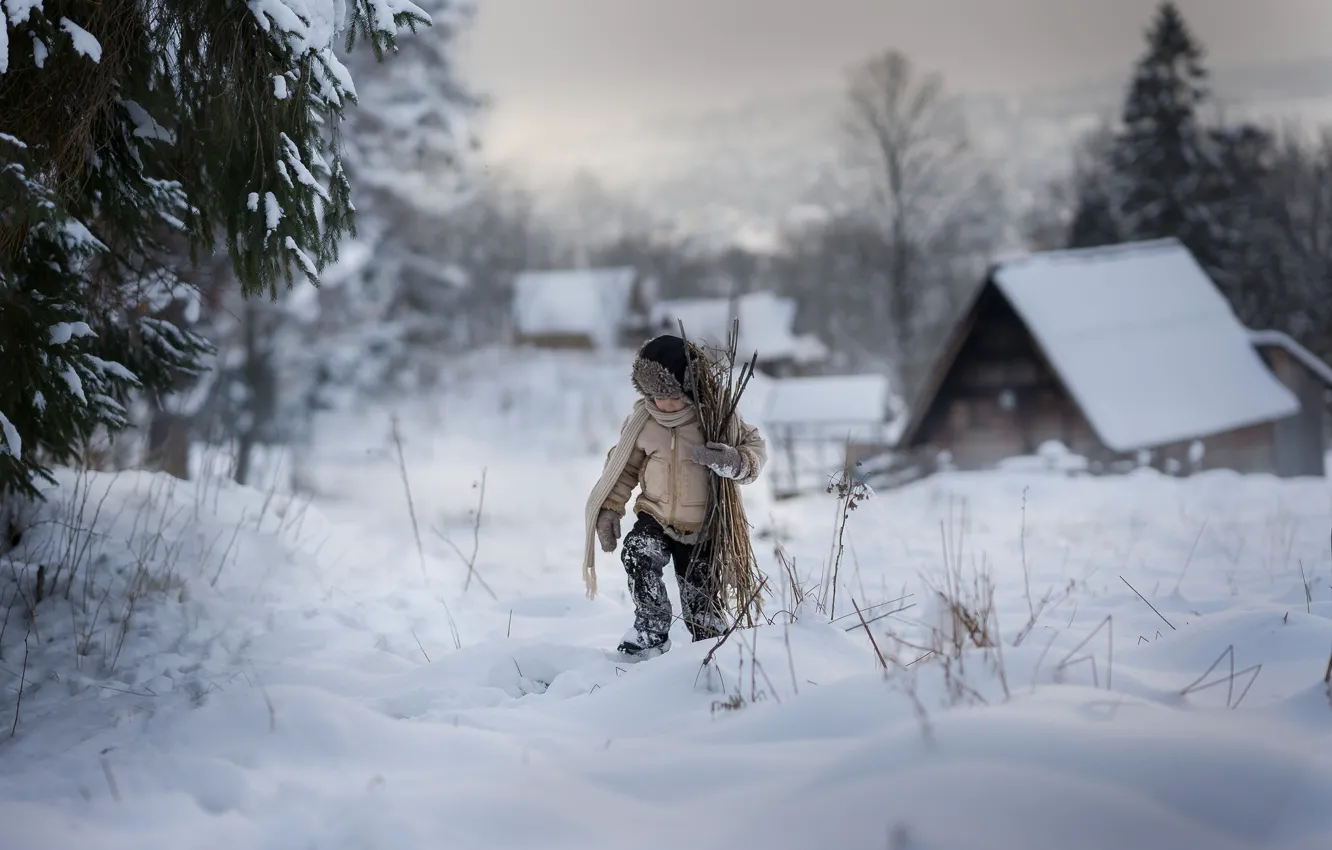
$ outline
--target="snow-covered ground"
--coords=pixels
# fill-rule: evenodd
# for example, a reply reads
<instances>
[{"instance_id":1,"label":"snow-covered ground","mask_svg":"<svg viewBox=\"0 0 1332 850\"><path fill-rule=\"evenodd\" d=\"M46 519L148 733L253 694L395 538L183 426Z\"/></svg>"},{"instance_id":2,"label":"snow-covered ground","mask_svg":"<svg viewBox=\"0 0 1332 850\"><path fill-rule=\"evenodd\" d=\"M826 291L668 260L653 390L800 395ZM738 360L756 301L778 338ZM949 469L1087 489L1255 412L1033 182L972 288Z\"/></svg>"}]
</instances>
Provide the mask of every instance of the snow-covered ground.
<instances>
[{"instance_id":1,"label":"snow-covered ground","mask_svg":"<svg viewBox=\"0 0 1332 850\"><path fill-rule=\"evenodd\" d=\"M1323 681L1332 644L1332 492L1325 480L1288 481L1215 472L1183 480L1146 472L1118 478L1073 477L1024 461L992 474L945 474L871 499L849 515L835 611L818 610L838 505L833 494L775 502L760 482L747 491L761 558L776 591L765 607L775 624L734 635L702 670L709 644L691 645L681 627L667 656L630 666L606 655L631 618L616 558L600 555L602 596L586 600L579 575L582 504L630 398L627 357L484 352L459 365L442 392L397 411L419 549L387 410L329 417L309 471L315 503L209 481L175 483L147 474L61 476L62 486L17 549L0 559L0 603L17 600L0 636L5 689L0 747L0 847L10 848L580 848L847 847L863 848L1324 848L1332 831L1332 700ZM985 609L991 587L998 646L977 648L931 587ZM31 598L37 568L80 567L41 603ZM794 613L793 590L773 554L780 543L810 595ZM466 569L485 478L473 579Z\"/></svg>"}]
</instances>

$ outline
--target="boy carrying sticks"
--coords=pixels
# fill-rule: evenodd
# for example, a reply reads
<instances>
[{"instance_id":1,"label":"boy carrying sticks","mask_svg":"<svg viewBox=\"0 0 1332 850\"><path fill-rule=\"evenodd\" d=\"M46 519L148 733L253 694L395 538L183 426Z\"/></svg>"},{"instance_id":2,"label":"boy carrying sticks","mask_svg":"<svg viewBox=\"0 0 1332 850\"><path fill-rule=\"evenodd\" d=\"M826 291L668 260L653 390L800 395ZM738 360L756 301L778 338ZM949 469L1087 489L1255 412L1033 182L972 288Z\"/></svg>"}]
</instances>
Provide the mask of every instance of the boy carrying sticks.
<instances>
[{"instance_id":1,"label":"boy carrying sticks","mask_svg":"<svg viewBox=\"0 0 1332 850\"><path fill-rule=\"evenodd\" d=\"M590 597L596 593L593 535L605 553L614 551L628 501L636 486L641 490L633 508L637 519L623 542L621 557L635 609L634 622L617 649L634 658L650 658L668 650L673 609L662 577L666 563L673 562L681 597L682 617L694 641L720 636L727 627L723 615L728 595L740 610L753 603L757 592L745 599L742 594L754 589L757 571L737 486L755 482L767 460L766 445L756 429L744 423L734 407L743 388L730 386L730 366L709 361L698 347L677 336L661 335L639 349L630 379L641 396L623 426L618 444L610 450L602 475L588 500L584 575Z\"/></svg>"}]
</instances>

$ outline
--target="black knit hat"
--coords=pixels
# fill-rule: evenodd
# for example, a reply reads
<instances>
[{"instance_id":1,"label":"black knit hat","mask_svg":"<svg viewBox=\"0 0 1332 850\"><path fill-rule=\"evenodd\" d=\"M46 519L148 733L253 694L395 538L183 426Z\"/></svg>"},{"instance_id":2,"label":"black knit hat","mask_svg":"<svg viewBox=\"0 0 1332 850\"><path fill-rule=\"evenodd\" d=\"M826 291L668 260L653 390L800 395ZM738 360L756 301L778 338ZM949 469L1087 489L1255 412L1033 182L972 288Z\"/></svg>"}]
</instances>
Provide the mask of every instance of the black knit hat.
<instances>
[{"instance_id":1,"label":"black knit hat","mask_svg":"<svg viewBox=\"0 0 1332 850\"><path fill-rule=\"evenodd\" d=\"M631 380L635 388L646 397L656 399L683 396L693 400L689 379L690 365L684 340L677 336L663 335L644 343L634 362Z\"/></svg>"}]
</instances>

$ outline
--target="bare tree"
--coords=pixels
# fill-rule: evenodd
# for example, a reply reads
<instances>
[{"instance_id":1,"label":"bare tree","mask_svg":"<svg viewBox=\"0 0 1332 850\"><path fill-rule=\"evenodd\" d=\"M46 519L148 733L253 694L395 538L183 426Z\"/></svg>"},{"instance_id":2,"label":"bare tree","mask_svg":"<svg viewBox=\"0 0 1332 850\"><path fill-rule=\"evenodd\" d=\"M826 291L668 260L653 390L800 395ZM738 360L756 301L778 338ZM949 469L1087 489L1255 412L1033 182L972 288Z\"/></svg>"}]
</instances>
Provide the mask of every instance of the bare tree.
<instances>
[{"instance_id":1,"label":"bare tree","mask_svg":"<svg viewBox=\"0 0 1332 850\"><path fill-rule=\"evenodd\" d=\"M886 266L882 271L882 292L871 303L877 325L890 330L892 354L909 385L917 365L934 354L922 345L922 326L939 320L938 312L949 313L958 299L940 288L959 284L956 276L933 274L930 267L942 258L955 263L960 251L974 260L985 257L999 238L1002 216L995 216L994 203L1001 203L999 186L972 155L965 119L957 103L946 96L942 77L934 73L919 75L907 55L891 49L852 69L849 80L845 126L851 161L868 193L869 211L882 235ZM983 199L984 211L978 216L977 201Z\"/></svg>"}]
</instances>

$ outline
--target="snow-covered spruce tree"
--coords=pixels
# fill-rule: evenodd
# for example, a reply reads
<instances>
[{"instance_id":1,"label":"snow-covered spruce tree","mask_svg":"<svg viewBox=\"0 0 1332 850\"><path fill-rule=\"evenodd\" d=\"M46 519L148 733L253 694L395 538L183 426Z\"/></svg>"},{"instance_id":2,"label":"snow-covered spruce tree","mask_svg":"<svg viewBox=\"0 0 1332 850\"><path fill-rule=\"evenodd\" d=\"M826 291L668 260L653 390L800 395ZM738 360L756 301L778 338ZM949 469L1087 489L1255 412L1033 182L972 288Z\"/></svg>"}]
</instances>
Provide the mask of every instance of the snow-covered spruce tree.
<instances>
[{"instance_id":1,"label":"snow-covered spruce tree","mask_svg":"<svg viewBox=\"0 0 1332 850\"><path fill-rule=\"evenodd\" d=\"M399 37L393 62L377 63L369 53L354 50L345 58L363 96L346 114L347 170L357 186L358 197L366 198L361 207L391 199L434 217L450 215L464 196L473 171L466 166L478 143L472 127L472 116L484 101L463 84L453 61L456 39L475 14L471 0L415 0L433 22L432 27Z\"/></svg>"},{"instance_id":2,"label":"snow-covered spruce tree","mask_svg":"<svg viewBox=\"0 0 1332 850\"><path fill-rule=\"evenodd\" d=\"M430 23L427 14L406 0L130 0L8 0L0 8L0 456L0 495L37 494L36 479L50 477L48 464L69 457L97 429L124 425L123 403L131 389L170 387L199 363L207 343L150 315L151 305L183 285L164 248L164 231L184 232L194 250L209 251L222 238L244 294L275 294L298 274L313 278L336 254L338 238L351 229L353 212L336 129L344 108L355 97L350 75L333 51L336 36L370 42L377 58L394 48L397 29Z\"/></svg>"},{"instance_id":3,"label":"snow-covered spruce tree","mask_svg":"<svg viewBox=\"0 0 1332 850\"><path fill-rule=\"evenodd\" d=\"M301 330L309 335L306 351L318 353L303 372L289 369L283 395L319 399L330 404L354 403L367 396L409 390L432 380L442 354L491 341L484 334L472 336L473 300L484 272L472 263L476 213L491 203L470 155L478 148L471 121L483 102L463 85L452 60L455 40L474 12L471 0L416 0L434 21L432 28L400 37L394 61L380 64L362 50L346 57L363 97L345 116L346 172L358 191L358 237L319 292L317 317Z\"/></svg>"},{"instance_id":4,"label":"snow-covered spruce tree","mask_svg":"<svg viewBox=\"0 0 1332 850\"><path fill-rule=\"evenodd\" d=\"M1161 3L1147 34L1148 48L1137 64L1124 103L1120 126L1106 152L1105 172L1083 186L1086 195L1072 219L1077 223L1069 241L1075 247L1120 241L1174 236L1181 239L1206 266L1214 265L1216 249L1202 194L1215 165L1208 132L1200 123L1199 111L1209 95L1202 50L1173 1Z\"/></svg>"},{"instance_id":5,"label":"snow-covered spruce tree","mask_svg":"<svg viewBox=\"0 0 1332 850\"><path fill-rule=\"evenodd\" d=\"M1111 152L1113 170L1123 193L1118 200L1118 211L1129 233L1136 239L1175 236L1187 244L1205 265L1212 259L1208 225L1198 203L1211 165L1207 134L1200 124L1199 109L1208 96L1207 73L1202 64L1203 48L1193 37L1175 3L1167 1L1160 6L1147 35L1148 48L1135 69L1123 110L1121 132Z\"/></svg>"}]
</instances>

